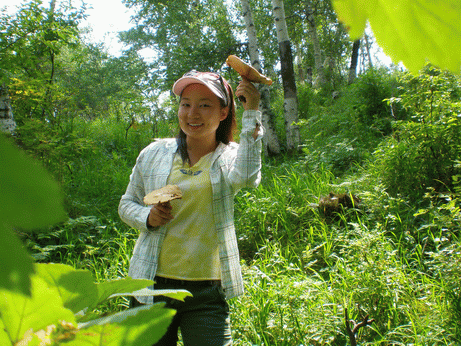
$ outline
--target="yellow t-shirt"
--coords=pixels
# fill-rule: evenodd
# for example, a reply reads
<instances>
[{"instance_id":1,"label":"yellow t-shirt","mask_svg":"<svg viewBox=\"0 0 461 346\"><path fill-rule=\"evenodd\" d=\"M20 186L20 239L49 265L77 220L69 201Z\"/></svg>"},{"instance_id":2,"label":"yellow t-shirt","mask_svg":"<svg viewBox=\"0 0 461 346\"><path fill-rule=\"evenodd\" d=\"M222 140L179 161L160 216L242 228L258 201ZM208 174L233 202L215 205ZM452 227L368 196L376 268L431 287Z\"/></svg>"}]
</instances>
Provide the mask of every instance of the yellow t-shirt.
<instances>
[{"instance_id":1,"label":"yellow t-shirt","mask_svg":"<svg viewBox=\"0 0 461 346\"><path fill-rule=\"evenodd\" d=\"M168 179L168 184L178 185L183 195L182 199L171 201L173 218L167 225L167 230L160 254L157 275L169 278L183 280L219 280L221 276L220 270L219 249L217 235L214 225L214 219L212 211L212 188L209 174L213 152L202 157L193 167L183 163L179 153L175 156L171 173Z\"/></svg>"}]
</instances>

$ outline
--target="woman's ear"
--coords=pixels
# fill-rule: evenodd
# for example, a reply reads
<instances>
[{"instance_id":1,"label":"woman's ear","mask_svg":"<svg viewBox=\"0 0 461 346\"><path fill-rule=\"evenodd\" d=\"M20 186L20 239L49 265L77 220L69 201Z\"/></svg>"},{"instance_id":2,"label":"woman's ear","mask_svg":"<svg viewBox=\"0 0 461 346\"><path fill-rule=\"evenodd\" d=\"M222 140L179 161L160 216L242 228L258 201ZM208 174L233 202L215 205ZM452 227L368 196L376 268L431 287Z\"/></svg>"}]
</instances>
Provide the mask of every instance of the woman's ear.
<instances>
[{"instance_id":1,"label":"woman's ear","mask_svg":"<svg viewBox=\"0 0 461 346\"><path fill-rule=\"evenodd\" d=\"M220 121L222 121L226 119L229 113L229 107L225 107L221 109L220 117Z\"/></svg>"}]
</instances>

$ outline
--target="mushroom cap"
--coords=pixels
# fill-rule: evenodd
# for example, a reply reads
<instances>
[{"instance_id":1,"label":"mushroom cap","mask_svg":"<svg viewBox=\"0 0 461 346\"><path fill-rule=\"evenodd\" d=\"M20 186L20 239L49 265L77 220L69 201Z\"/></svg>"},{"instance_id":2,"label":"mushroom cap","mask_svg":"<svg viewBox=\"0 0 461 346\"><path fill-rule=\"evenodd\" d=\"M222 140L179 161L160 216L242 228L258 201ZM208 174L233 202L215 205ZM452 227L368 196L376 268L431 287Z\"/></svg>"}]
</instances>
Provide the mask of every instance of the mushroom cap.
<instances>
[{"instance_id":1,"label":"mushroom cap","mask_svg":"<svg viewBox=\"0 0 461 346\"><path fill-rule=\"evenodd\" d=\"M182 199L182 193L180 189L177 185L167 185L159 189L153 191L146 195L143 200L146 205L152 205L160 203L166 203L172 200L178 199Z\"/></svg>"},{"instance_id":2,"label":"mushroom cap","mask_svg":"<svg viewBox=\"0 0 461 346\"><path fill-rule=\"evenodd\" d=\"M251 82L260 83L270 85L273 83L271 79L262 74L254 68L236 56L230 54L226 60L227 65L233 68L237 72L238 72L241 77L246 79Z\"/></svg>"}]
</instances>

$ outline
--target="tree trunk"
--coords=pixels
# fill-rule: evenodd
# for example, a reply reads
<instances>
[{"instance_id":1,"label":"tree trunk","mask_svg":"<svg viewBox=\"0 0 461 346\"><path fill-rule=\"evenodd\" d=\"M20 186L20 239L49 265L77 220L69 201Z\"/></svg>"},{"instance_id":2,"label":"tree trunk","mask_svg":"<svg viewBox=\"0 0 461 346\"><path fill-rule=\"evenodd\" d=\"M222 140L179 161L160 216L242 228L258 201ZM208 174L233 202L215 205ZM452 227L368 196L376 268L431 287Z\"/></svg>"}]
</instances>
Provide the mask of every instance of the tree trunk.
<instances>
[{"instance_id":1,"label":"tree trunk","mask_svg":"<svg viewBox=\"0 0 461 346\"><path fill-rule=\"evenodd\" d=\"M285 13L283 4L283 0L272 0L274 18L277 32L281 65L281 74L283 83L284 97L284 109L287 144L287 151L297 151L300 143L300 136L298 122L298 111L297 92L294 72L292 51L285 18Z\"/></svg>"},{"instance_id":2,"label":"tree trunk","mask_svg":"<svg viewBox=\"0 0 461 346\"><path fill-rule=\"evenodd\" d=\"M308 85L312 87L313 85L313 74L312 67L308 66L306 69L306 81Z\"/></svg>"},{"instance_id":3,"label":"tree trunk","mask_svg":"<svg viewBox=\"0 0 461 346\"><path fill-rule=\"evenodd\" d=\"M54 49L50 47L49 50L51 69L49 78L47 82L46 93L45 91L44 101L42 105L42 119L45 119L47 111L50 113L48 120L55 121L55 120L51 114L52 102L52 86L54 77L55 69L55 53ZM55 19L55 14L56 0L50 0L50 9L48 15L48 21L51 26L53 26ZM50 39L53 39L54 34L50 30Z\"/></svg>"},{"instance_id":4,"label":"tree trunk","mask_svg":"<svg viewBox=\"0 0 461 346\"><path fill-rule=\"evenodd\" d=\"M302 48L301 44L297 44L299 45L296 45L296 56L295 61L297 69L298 82L299 81L306 82L306 75L304 67L304 63L302 53Z\"/></svg>"},{"instance_id":5,"label":"tree trunk","mask_svg":"<svg viewBox=\"0 0 461 346\"><path fill-rule=\"evenodd\" d=\"M348 84L352 84L356 77L357 73L357 68L358 60L360 45L360 39L354 41L352 49L351 61L349 71L349 75Z\"/></svg>"},{"instance_id":6,"label":"tree trunk","mask_svg":"<svg viewBox=\"0 0 461 346\"><path fill-rule=\"evenodd\" d=\"M16 123L15 123L9 97L7 88L3 85L4 86L0 86L0 132L11 134L13 134L16 127Z\"/></svg>"},{"instance_id":7,"label":"tree trunk","mask_svg":"<svg viewBox=\"0 0 461 346\"><path fill-rule=\"evenodd\" d=\"M271 155L276 155L281 153L279 140L276 133L274 123L274 114L271 109L270 104L270 95L269 86L262 84L257 84L259 92L260 90L261 96L260 109L262 113L262 122L265 130L264 139L264 145L266 154ZM241 0L243 16L245 22L249 43L249 52L251 65L260 72L261 70L257 38L251 11L248 0Z\"/></svg>"},{"instance_id":8,"label":"tree trunk","mask_svg":"<svg viewBox=\"0 0 461 346\"><path fill-rule=\"evenodd\" d=\"M371 55L370 43L368 37L368 36L365 32L364 34L366 46L367 55L369 64L369 68L372 69L373 69L373 65Z\"/></svg>"},{"instance_id":9,"label":"tree trunk","mask_svg":"<svg viewBox=\"0 0 461 346\"><path fill-rule=\"evenodd\" d=\"M313 51L316 76L315 78L314 85L316 87L323 87L325 84L325 74L323 60L323 55L320 46L317 30L316 19L315 20L314 10L311 5L310 0L306 6L306 10L308 29L308 34L313 46L314 52Z\"/></svg>"}]
</instances>

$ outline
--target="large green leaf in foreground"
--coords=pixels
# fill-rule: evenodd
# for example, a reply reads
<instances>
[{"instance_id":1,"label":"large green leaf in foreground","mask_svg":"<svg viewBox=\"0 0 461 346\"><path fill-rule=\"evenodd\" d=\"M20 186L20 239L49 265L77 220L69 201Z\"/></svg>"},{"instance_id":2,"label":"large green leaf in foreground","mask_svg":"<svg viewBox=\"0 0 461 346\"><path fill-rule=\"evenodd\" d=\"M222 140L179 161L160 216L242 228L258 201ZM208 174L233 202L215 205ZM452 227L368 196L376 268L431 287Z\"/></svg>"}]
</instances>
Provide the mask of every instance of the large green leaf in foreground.
<instances>
[{"instance_id":1,"label":"large green leaf in foreground","mask_svg":"<svg viewBox=\"0 0 461 346\"><path fill-rule=\"evenodd\" d=\"M44 341L49 333L45 332L53 325L67 325L66 329L55 337L80 345L118 345L122 346L135 345L151 345L163 335L174 314L174 310L163 308L164 304L157 304L140 308L131 309L109 316L83 323L77 327L74 313L83 314L85 307L95 307L101 302L110 297L122 295L132 295L131 291L142 293L144 288L153 284L151 280L136 280L129 278L115 280L99 284L94 283L90 272L86 270L78 270L64 264L35 264L35 273L31 277L31 296L15 292L0 289L0 345L10 345L21 340L33 340ZM173 291L167 293L172 294L181 300L192 294L186 291ZM166 293L162 291L145 290L145 295L156 295Z\"/></svg>"},{"instance_id":2,"label":"large green leaf in foreground","mask_svg":"<svg viewBox=\"0 0 461 346\"><path fill-rule=\"evenodd\" d=\"M64 220L66 216L62 203L63 199L59 185L53 180L51 176L39 162L29 157L21 150L9 142L4 136L0 135L0 185L2 195L0 199L0 219L4 223L23 230L33 230L48 226Z\"/></svg>"},{"instance_id":3,"label":"large green leaf in foreground","mask_svg":"<svg viewBox=\"0 0 461 346\"><path fill-rule=\"evenodd\" d=\"M31 258L23 247L21 242L11 227L0 222L0 263L2 263L2 268L0 271L0 289L4 288L10 290L30 295L30 276L33 272L33 263Z\"/></svg>"},{"instance_id":4,"label":"large green leaf in foreground","mask_svg":"<svg viewBox=\"0 0 461 346\"><path fill-rule=\"evenodd\" d=\"M166 331L172 319L175 314L175 310L164 308L163 302L158 304L143 306L121 312L111 316L92 321L79 325L79 332L75 334L74 339L65 344L69 346L80 346L84 345L101 346L125 346L129 345L144 346L149 346L156 343L163 335Z\"/></svg>"},{"instance_id":5,"label":"large green leaf in foreground","mask_svg":"<svg viewBox=\"0 0 461 346\"><path fill-rule=\"evenodd\" d=\"M65 308L69 309L74 313L76 313L83 309L93 305L98 301L98 291L92 275L88 270L77 270L68 265L60 264L35 264L35 268L37 275L41 277L48 285L48 290L54 290L56 296L60 296L63 304Z\"/></svg>"},{"instance_id":6,"label":"large green leaf in foreground","mask_svg":"<svg viewBox=\"0 0 461 346\"><path fill-rule=\"evenodd\" d=\"M333 0L334 7L340 21L348 27L351 39L355 40L362 36L368 20L379 45L388 56L392 58L394 63L402 62L411 71L416 73L424 66L427 61L443 69L447 69L459 74L461 66L461 0Z\"/></svg>"},{"instance_id":7,"label":"large green leaf in foreground","mask_svg":"<svg viewBox=\"0 0 461 346\"><path fill-rule=\"evenodd\" d=\"M23 248L19 240L12 229L31 230L51 225L64 219L65 213L62 203L62 196L58 185L47 171L36 161L32 159L8 141L4 136L0 134L0 189L1 193L0 204L0 259L2 266L0 273L0 287L30 295L30 281L29 277L33 272L32 261Z\"/></svg>"},{"instance_id":8,"label":"large green leaf in foreground","mask_svg":"<svg viewBox=\"0 0 461 346\"><path fill-rule=\"evenodd\" d=\"M7 346L14 346L9 338L9 336L6 331L3 323L1 319L0 320L0 345Z\"/></svg>"},{"instance_id":9,"label":"large green leaf in foreground","mask_svg":"<svg viewBox=\"0 0 461 346\"><path fill-rule=\"evenodd\" d=\"M46 328L46 327L59 321L65 321L71 323L75 323L74 315L70 310L63 307L63 302L61 297L57 295L55 290L49 289L48 283L42 278L37 275L32 275L32 293L30 297L23 294L5 290L0 290L0 303L1 319L3 323L5 331L9 337L9 339L15 343L22 339L25 333L30 329L34 332Z\"/></svg>"}]
</instances>

